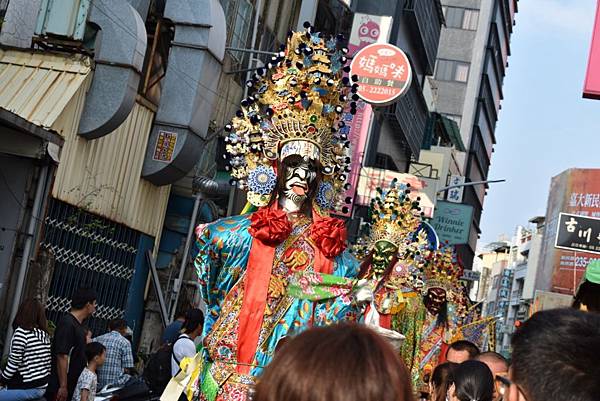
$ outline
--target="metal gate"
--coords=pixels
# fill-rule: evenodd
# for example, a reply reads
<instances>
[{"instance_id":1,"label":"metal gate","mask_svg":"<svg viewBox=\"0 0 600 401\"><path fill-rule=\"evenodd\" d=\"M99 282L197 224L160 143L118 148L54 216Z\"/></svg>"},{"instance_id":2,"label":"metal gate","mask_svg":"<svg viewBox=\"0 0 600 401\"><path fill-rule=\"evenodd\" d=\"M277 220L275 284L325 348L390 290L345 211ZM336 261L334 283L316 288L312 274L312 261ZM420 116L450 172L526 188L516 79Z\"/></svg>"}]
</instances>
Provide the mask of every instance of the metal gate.
<instances>
[{"instance_id":1,"label":"metal gate","mask_svg":"<svg viewBox=\"0 0 600 401\"><path fill-rule=\"evenodd\" d=\"M86 286L94 288L98 294L96 314L86 323L96 335L104 333L109 320L123 317L136 258L140 236L139 232L107 219L84 211L76 207L52 198L49 203L49 210L45 222L44 238L41 245L52 251L55 257L55 264L46 306L48 319L56 323L62 314L70 309L70 298L79 287Z\"/></svg>"}]
</instances>

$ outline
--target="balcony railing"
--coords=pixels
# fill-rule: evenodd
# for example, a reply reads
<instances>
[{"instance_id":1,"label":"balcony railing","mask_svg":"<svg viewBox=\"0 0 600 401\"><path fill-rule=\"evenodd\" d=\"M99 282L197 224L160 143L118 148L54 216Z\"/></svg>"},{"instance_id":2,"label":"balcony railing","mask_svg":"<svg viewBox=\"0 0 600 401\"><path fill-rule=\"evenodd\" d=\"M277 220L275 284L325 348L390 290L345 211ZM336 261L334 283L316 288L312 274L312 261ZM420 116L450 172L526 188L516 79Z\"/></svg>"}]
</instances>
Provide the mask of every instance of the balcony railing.
<instances>
[{"instance_id":1,"label":"balcony railing","mask_svg":"<svg viewBox=\"0 0 600 401\"><path fill-rule=\"evenodd\" d=\"M442 9L440 0L407 0L404 10L407 12L408 19L417 29L420 34L420 38L422 43L423 52L425 56L426 74L429 75L433 74L439 41L441 28L443 21Z\"/></svg>"}]
</instances>

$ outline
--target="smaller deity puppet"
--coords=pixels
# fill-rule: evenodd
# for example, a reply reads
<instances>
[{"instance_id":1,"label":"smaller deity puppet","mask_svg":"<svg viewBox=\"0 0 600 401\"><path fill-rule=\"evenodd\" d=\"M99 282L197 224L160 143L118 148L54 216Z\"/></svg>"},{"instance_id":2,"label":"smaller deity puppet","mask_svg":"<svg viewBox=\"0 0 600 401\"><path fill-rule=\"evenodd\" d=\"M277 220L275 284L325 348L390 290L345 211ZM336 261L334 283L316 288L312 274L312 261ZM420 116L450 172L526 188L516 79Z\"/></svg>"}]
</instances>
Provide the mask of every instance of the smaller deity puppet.
<instances>
[{"instance_id":1,"label":"smaller deity puppet","mask_svg":"<svg viewBox=\"0 0 600 401\"><path fill-rule=\"evenodd\" d=\"M420 302L417 290L423 284L420 266L423 262L422 252L428 245L425 231L420 229L422 222L419 199L410 200L410 186L401 186L394 180L386 191L378 189L378 196L372 201L370 210L371 218L368 235L361 239L355 250L362 260L359 277L368 281L370 287L373 292L373 302L365 309L364 320L370 325L374 314L377 318L377 324L383 328L398 331L392 324L392 317L402 312L408 302Z\"/></svg>"},{"instance_id":2,"label":"smaller deity puppet","mask_svg":"<svg viewBox=\"0 0 600 401\"><path fill-rule=\"evenodd\" d=\"M422 291L422 302L421 307L406 311L402 316L402 320L396 323L397 327L407 337L403 345L401 354L410 369L414 388L418 389L425 385L424 375L437 365L444 343L447 343L453 331L456 319L452 316L464 310L464 300L459 282L463 270L457 259L454 247L446 245L439 249L428 251L426 255L423 270L425 281Z\"/></svg>"}]
</instances>

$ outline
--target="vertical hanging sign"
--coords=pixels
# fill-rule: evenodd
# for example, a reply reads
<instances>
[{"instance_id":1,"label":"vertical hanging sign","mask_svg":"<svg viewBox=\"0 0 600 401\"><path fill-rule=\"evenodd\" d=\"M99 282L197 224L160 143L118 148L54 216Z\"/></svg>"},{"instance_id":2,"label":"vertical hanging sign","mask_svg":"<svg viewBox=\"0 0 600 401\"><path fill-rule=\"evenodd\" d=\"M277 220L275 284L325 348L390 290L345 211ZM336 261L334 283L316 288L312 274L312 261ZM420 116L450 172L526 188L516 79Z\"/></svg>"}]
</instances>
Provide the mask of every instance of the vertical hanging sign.
<instances>
[{"instance_id":1,"label":"vertical hanging sign","mask_svg":"<svg viewBox=\"0 0 600 401\"><path fill-rule=\"evenodd\" d=\"M346 125L343 129L347 135L351 145L352 162L348 180L349 186L345 194L344 198L349 197L352 201L346 210L343 211L342 215L349 216L351 215L359 176L372 118L373 112L371 105L360 99L356 101L357 105L357 110L355 116L351 116L349 107L345 110L344 117L346 121ZM379 16L357 13L355 13L350 37L348 47L350 56L352 57L363 48L374 43L385 43L388 41L392 23L392 17L386 16Z\"/></svg>"}]
</instances>

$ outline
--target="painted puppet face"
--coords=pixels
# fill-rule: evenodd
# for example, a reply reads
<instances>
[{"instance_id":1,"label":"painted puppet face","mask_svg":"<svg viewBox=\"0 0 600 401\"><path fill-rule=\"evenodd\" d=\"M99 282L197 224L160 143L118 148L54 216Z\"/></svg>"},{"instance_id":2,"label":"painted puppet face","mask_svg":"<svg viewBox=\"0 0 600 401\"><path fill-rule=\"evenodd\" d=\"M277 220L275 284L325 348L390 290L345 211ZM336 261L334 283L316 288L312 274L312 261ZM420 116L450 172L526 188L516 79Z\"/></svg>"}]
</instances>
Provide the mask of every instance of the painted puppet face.
<instances>
[{"instance_id":1,"label":"painted puppet face","mask_svg":"<svg viewBox=\"0 0 600 401\"><path fill-rule=\"evenodd\" d=\"M372 266L374 274L379 275L383 274L391 262L398 249L395 245L387 241L378 241L374 246Z\"/></svg>"},{"instance_id":2,"label":"painted puppet face","mask_svg":"<svg viewBox=\"0 0 600 401\"><path fill-rule=\"evenodd\" d=\"M285 159L285 175L283 195L289 203L290 201L298 210L310 194L311 189L311 185L317 177L317 167L315 163L308 159L303 158L299 156L291 156Z\"/></svg>"},{"instance_id":3,"label":"painted puppet face","mask_svg":"<svg viewBox=\"0 0 600 401\"><path fill-rule=\"evenodd\" d=\"M426 306L430 313L434 314L434 315L439 313L442 307L447 300L446 291L442 288L438 288L434 287L429 289L426 296L427 298Z\"/></svg>"}]
</instances>

